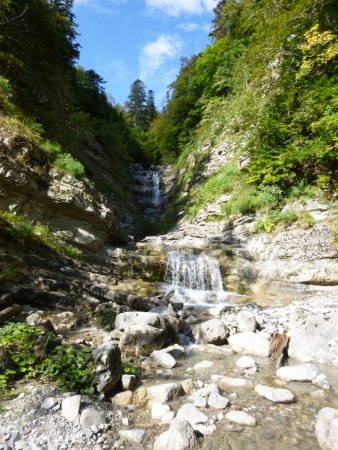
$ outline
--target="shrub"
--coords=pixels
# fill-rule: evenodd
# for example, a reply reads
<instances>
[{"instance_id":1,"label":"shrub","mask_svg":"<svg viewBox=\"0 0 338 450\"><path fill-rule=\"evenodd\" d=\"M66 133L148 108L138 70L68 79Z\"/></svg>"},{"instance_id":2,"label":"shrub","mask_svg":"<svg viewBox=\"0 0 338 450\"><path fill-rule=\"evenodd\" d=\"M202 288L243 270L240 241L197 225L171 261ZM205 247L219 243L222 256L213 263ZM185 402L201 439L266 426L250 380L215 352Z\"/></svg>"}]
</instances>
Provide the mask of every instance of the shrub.
<instances>
[{"instance_id":1,"label":"shrub","mask_svg":"<svg viewBox=\"0 0 338 450\"><path fill-rule=\"evenodd\" d=\"M4 78L5 77L0 76L0 95L4 95L4 96L8 97L12 94L13 90L13 89L8 79Z\"/></svg>"},{"instance_id":2,"label":"shrub","mask_svg":"<svg viewBox=\"0 0 338 450\"><path fill-rule=\"evenodd\" d=\"M270 233L278 227L276 226L282 225L286 226L291 224L298 220L298 216L296 212L291 208L289 208L284 211L274 210L269 213L264 215L256 222L255 227L256 231Z\"/></svg>"},{"instance_id":3,"label":"shrub","mask_svg":"<svg viewBox=\"0 0 338 450\"><path fill-rule=\"evenodd\" d=\"M51 142L50 140L46 140L41 146L44 151L50 156L54 159L58 157L58 156L62 154L62 149L60 145L56 143Z\"/></svg>"},{"instance_id":4,"label":"shrub","mask_svg":"<svg viewBox=\"0 0 338 450\"><path fill-rule=\"evenodd\" d=\"M76 178L81 178L84 176L85 172L83 164L82 164L78 161L72 157L73 156L67 153L66 153L59 155L56 159L54 163L55 167L69 173L71 175Z\"/></svg>"}]
</instances>

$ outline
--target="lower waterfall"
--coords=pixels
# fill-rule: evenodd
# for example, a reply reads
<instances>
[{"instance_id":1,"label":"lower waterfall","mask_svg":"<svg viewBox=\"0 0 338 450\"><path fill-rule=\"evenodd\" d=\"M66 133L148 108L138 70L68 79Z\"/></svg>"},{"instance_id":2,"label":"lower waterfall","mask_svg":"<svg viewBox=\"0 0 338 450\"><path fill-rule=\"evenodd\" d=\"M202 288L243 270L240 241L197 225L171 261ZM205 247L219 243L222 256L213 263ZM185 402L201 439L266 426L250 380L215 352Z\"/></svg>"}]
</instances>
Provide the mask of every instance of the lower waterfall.
<instances>
[{"instance_id":1,"label":"lower waterfall","mask_svg":"<svg viewBox=\"0 0 338 450\"><path fill-rule=\"evenodd\" d=\"M223 283L220 268L217 259L203 252L196 254L190 249L173 250L168 253L167 263L165 277L165 288L168 290L175 289L175 298L179 301L190 304L211 304L221 302L227 300L227 293L223 288Z\"/></svg>"}]
</instances>

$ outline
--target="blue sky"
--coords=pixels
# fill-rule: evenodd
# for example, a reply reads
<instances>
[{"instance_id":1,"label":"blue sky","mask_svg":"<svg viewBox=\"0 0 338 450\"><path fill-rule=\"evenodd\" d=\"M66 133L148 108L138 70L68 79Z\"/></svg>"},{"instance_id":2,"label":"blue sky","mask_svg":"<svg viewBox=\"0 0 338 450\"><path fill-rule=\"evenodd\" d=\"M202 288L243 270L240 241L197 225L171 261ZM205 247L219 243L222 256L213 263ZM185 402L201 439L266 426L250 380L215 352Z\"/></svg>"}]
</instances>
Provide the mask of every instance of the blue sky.
<instances>
[{"instance_id":1,"label":"blue sky","mask_svg":"<svg viewBox=\"0 0 338 450\"><path fill-rule=\"evenodd\" d=\"M81 46L80 64L87 69L93 69L103 77L107 83L106 90L118 103L123 104L127 99L131 84L138 78L143 80L147 88L154 91L158 107L161 108L168 84L174 80L179 70L181 56L190 56L199 52L209 43L208 35L213 15L212 11L218 0L74 0L74 9L79 35L78 40Z\"/></svg>"}]
</instances>

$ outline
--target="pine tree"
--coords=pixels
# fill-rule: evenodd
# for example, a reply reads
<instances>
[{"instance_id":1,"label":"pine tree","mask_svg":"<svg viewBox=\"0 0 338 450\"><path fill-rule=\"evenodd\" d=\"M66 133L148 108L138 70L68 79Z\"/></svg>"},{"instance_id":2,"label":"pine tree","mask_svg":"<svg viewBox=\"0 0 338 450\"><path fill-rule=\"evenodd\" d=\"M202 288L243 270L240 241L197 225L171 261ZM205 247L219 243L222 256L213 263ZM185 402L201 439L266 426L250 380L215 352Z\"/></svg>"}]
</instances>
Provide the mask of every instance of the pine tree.
<instances>
[{"instance_id":1,"label":"pine tree","mask_svg":"<svg viewBox=\"0 0 338 450\"><path fill-rule=\"evenodd\" d=\"M133 126L140 129L145 130L147 126L145 113L146 111L146 91L144 83L138 78L131 86L130 93L128 97L128 110Z\"/></svg>"},{"instance_id":2,"label":"pine tree","mask_svg":"<svg viewBox=\"0 0 338 450\"><path fill-rule=\"evenodd\" d=\"M155 107L154 91L149 89L146 102L145 112L146 118L147 128L149 128L150 123L156 118L157 114L156 105Z\"/></svg>"}]
</instances>

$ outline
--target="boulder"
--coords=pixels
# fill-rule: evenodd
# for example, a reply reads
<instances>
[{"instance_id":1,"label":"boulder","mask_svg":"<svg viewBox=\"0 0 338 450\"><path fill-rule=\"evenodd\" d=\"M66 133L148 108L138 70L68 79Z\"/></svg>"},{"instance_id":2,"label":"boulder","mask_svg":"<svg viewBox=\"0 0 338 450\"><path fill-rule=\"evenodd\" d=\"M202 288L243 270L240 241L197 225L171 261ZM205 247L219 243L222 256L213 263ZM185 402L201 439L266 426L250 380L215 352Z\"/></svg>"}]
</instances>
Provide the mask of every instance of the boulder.
<instances>
[{"instance_id":1,"label":"boulder","mask_svg":"<svg viewBox=\"0 0 338 450\"><path fill-rule=\"evenodd\" d=\"M189 422L181 418L177 418L172 421L169 430L159 435L154 444L153 450L183 450L188 449L192 447L196 444L196 439L194 431Z\"/></svg>"},{"instance_id":2,"label":"boulder","mask_svg":"<svg viewBox=\"0 0 338 450\"><path fill-rule=\"evenodd\" d=\"M231 422L244 426L256 426L256 420L255 418L244 411L229 411L231 412L227 413L225 417Z\"/></svg>"},{"instance_id":3,"label":"boulder","mask_svg":"<svg viewBox=\"0 0 338 450\"><path fill-rule=\"evenodd\" d=\"M177 413L177 418L179 418L187 420L194 429L196 425L200 424L204 424L208 422L208 417L204 414L199 411L193 404L187 403L180 408Z\"/></svg>"},{"instance_id":4,"label":"boulder","mask_svg":"<svg viewBox=\"0 0 338 450\"><path fill-rule=\"evenodd\" d=\"M112 391L121 379L122 370L121 363L121 353L117 344L115 344L111 341L103 343L93 351L93 358L95 365L94 379L97 389L100 393L106 394Z\"/></svg>"},{"instance_id":5,"label":"boulder","mask_svg":"<svg viewBox=\"0 0 338 450\"><path fill-rule=\"evenodd\" d=\"M254 359L250 356L243 356L236 361L236 366L240 368L245 369L256 368L256 363Z\"/></svg>"},{"instance_id":6,"label":"boulder","mask_svg":"<svg viewBox=\"0 0 338 450\"><path fill-rule=\"evenodd\" d=\"M268 386L262 385L258 385L255 387L255 391L258 395L263 397L273 402L274 403L291 403L295 402L295 397L293 393L287 389L275 388Z\"/></svg>"},{"instance_id":7,"label":"boulder","mask_svg":"<svg viewBox=\"0 0 338 450\"><path fill-rule=\"evenodd\" d=\"M168 336L166 331L147 325L139 325L126 328L120 339L120 348L123 355L126 358L142 356L149 356L154 351L162 348L168 340Z\"/></svg>"},{"instance_id":8,"label":"boulder","mask_svg":"<svg viewBox=\"0 0 338 450\"><path fill-rule=\"evenodd\" d=\"M175 412L171 411L169 405L164 404L156 402L152 403L151 415L153 419L157 419L162 421L162 423L170 423L175 416Z\"/></svg>"},{"instance_id":9,"label":"boulder","mask_svg":"<svg viewBox=\"0 0 338 450\"><path fill-rule=\"evenodd\" d=\"M233 351L237 353L243 353L251 355L258 356L267 357L269 354L269 341L263 338L255 333L251 331L247 331L242 333L234 334L228 338L229 343Z\"/></svg>"},{"instance_id":10,"label":"boulder","mask_svg":"<svg viewBox=\"0 0 338 450\"><path fill-rule=\"evenodd\" d=\"M198 390L192 393L188 398L188 399L193 401L199 398L205 398L209 397L210 394L214 392L215 393L219 393L219 389L217 384L213 383L211 384L209 384Z\"/></svg>"},{"instance_id":11,"label":"boulder","mask_svg":"<svg viewBox=\"0 0 338 450\"><path fill-rule=\"evenodd\" d=\"M229 402L229 400L216 392L213 392L209 395L208 400L208 406L217 409L224 409L228 406Z\"/></svg>"},{"instance_id":12,"label":"boulder","mask_svg":"<svg viewBox=\"0 0 338 450\"><path fill-rule=\"evenodd\" d=\"M125 313L118 314L115 319L115 330L123 331L130 327L142 325L145 326L149 326L157 328L161 328L161 323L159 315L155 313L151 312L123 312Z\"/></svg>"},{"instance_id":13,"label":"boulder","mask_svg":"<svg viewBox=\"0 0 338 450\"><path fill-rule=\"evenodd\" d=\"M308 362L315 361L320 363L338 366L338 311L333 310L321 313L320 311L315 314L304 309L295 308L290 315L290 321L288 335L290 339L288 351L289 356L293 357L301 361Z\"/></svg>"},{"instance_id":14,"label":"boulder","mask_svg":"<svg viewBox=\"0 0 338 450\"><path fill-rule=\"evenodd\" d=\"M338 450L338 409L337 409L327 407L320 410L317 416L315 430L317 439L320 446L323 450Z\"/></svg>"},{"instance_id":15,"label":"boulder","mask_svg":"<svg viewBox=\"0 0 338 450\"><path fill-rule=\"evenodd\" d=\"M217 345L224 345L227 341L227 337L229 333L225 324L222 320L218 319L213 319L200 324L200 337L204 342Z\"/></svg>"},{"instance_id":16,"label":"boulder","mask_svg":"<svg viewBox=\"0 0 338 450\"><path fill-rule=\"evenodd\" d=\"M252 380L244 378L238 378L228 377L220 375L212 375L211 377L211 381L217 384L221 390L225 390L230 387L251 387L253 383Z\"/></svg>"},{"instance_id":17,"label":"boulder","mask_svg":"<svg viewBox=\"0 0 338 450\"><path fill-rule=\"evenodd\" d=\"M197 363L193 366L193 370L198 371L203 371L211 369L214 365L215 364L211 361L209 361L205 360L207 361L202 361L198 363Z\"/></svg>"},{"instance_id":18,"label":"boulder","mask_svg":"<svg viewBox=\"0 0 338 450\"><path fill-rule=\"evenodd\" d=\"M237 327L240 332L244 332L249 331L253 332L256 331L257 325L256 319L254 314L250 311L240 311L237 316Z\"/></svg>"},{"instance_id":19,"label":"boulder","mask_svg":"<svg viewBox=\"0 0 338 450\"><path fill-rule=\"evenodd\" d=\"M168 383L164 384L149 386L147 388L147 397L148 401L155 401L161 403L166 403L171 400L180 396L182 392L182 388L181 384L177 383Z\"/></svg>"},{"instance_id":20,"label":"boulder","mask_svg":"<svg viewBox=\"0 0 338 450\"><path fill-rule=\"evenodd\" d=\"M168 369L172 368L176 365L176 361L174 357L169 353L165 351L154 351L150 354L149 359L150 363L151 363L159 367L168 368Z\"/></svg>"},{"instance_id":21,"label":"boulder","mask_svg":"<svg viewBox=\"0 0 338 450\"><path fill-rule=\"evenodd\" d=\"M136 379L135 375L124 374L123 376L122 374L122 378L121 380L123 389L127 391L131 391L135 389L136 383Z\"/></svg>"},{"instance_id":22,"label":"boulder","mask_svg":"<svg viewBox=\"0 0 338 450\"><path fill-rule=\"evenodd\" d=\"M306 381L313 382L317 378L320 373L319 369L315 365L311 364L300 364L302 365L289 366L285 366L278 369L276 373L277 377L287 381Z\"/></svg>"},{"instance_id":23,"label":"boulder","mask_svg":"<svg viewBox=\"0 0 338 450\"><path fill-rule=\"evenodd\" d=\"M95 426L100 427L98 426L103 425L106 423L106 419L104 415L95 409L93 408L87 408L81 413L80 420L80 425L85 428L88 428L92 426Z\"/></svg>"}]
</instances>

